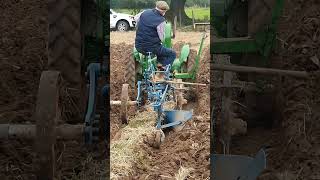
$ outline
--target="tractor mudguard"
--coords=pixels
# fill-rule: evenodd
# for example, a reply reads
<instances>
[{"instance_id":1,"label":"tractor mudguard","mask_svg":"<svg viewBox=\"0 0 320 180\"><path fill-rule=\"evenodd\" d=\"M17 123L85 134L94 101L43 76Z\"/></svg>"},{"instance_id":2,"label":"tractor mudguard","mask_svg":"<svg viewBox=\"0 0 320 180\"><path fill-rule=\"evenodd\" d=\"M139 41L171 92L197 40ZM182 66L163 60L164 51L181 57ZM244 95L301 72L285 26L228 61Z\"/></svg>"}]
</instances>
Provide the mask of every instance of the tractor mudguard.
<instances>
[{"instance_id":1,"label":"tractor mudguard","mask_svg":"<svg viewBox=\"0 0 320 180\"><path fill-rule=\"evenodd\" d=\"M180 72L182 64L185 63L186 63L187 60L190 52L190 48L189 45L184 45L181 50L181 51L179 59L178 58L174 60L172 67L172 69L177 71Z\"/></svg>"},{"instance_id":2,"label":"tractor mudguard","mask_svg":"<svg viewBox=\"0 0 320 180\"><path fill-rule=\"evenodd\" d=\"M190 52L190 46L188 45L184 45L181 50L180 57L179 59L180 63L185 63L186 62Z\"/></svg>"}]
</instances>

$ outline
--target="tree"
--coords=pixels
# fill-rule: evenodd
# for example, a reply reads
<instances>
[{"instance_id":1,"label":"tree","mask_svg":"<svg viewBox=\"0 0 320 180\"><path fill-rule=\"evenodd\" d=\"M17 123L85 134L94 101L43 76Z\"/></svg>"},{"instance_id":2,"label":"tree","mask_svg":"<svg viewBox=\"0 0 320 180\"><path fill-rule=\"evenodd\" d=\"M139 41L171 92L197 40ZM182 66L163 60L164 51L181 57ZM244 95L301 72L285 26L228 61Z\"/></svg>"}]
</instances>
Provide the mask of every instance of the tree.
<instances>
[{"instance_id":1,"label":"tree","mask_svg":"<svg viewBox=\"0 0 320 180\"><path fill-rule=\"evenodd\" d=\"M183 25L191 24L192 20L186 15L185 10L186 0L166 0L170 7L170 10L167 12L166 17L168 20L173 21L173 20L176 15L179 21L180 15L180 11L181 13L181 21ZM150 8L154 8L156 0L111 0L111 7L115 9L127 8L132 9L136 12L140 11L141 9ZM204 1L208 1L206 0L199 0L196 2ZM201 5L200 3L197 4Z\"/></svg>"},{"instance_id":2,"label":"tree","mask_svg":"<svg viewBox=\"0 0 320 180\"><path fill-rule=\"evenodd\" d=\"M169 20L173 21L174 17L177 16L178 21L180 17L180 12L181 14L181 20L182 24L186 25L191 24L192 20L190 17L189 18L185 12L185 6L186 0L171 0L170 5L170 9L167 13L167 15L166 15Z\"/></svg>"},{"instance_id":3,"label":"tree","mask_svg":"<svg viewBox=\"0 0 320 180\"><path fill-rule=\"evenodd\" d=\"M124 9L122 8L129 9L137 9L150 8L154 7L155 1L156 0L111 0L111 8L118 9Z\"/></svg>"},{"instance_id":4,"label":"tree","mask_svg":"<svg viewBox=\"0 0 320 180\"><path fill-rule=\"evenodd\" d=\"M193 6L200 7L209 7L210 1L211 0L186 0L186 7L195 7Z\"/></svg>"}]
</instances>

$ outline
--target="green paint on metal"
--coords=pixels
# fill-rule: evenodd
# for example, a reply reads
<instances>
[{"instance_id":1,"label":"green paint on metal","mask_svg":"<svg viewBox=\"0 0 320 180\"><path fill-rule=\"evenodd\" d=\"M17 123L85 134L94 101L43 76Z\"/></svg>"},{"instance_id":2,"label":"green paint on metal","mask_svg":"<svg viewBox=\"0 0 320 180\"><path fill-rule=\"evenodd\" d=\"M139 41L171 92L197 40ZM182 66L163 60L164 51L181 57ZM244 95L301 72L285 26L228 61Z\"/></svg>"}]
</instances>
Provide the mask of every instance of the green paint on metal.
<instances>
[{"instance_id":1,"label":"green paint on metal","mask_svg":"<svg viewBox=\"0 0 320 180\"><path fill-rule=\"evenodd\" d=\"M239 53L252 53L257 51L258 50L258 46L256 44L255 40L251 38L245 37L243 38L225 38L213 39L213 43L211 44L212 52L215 54L220 54Z\"/></svg>"},{"instance_id":2,"label":"green paint on metal","mask_svg":"<svg viewBox=\"0 0 320 180\"><path fill-rule=\"evenodd\" d=\"M203 34L200 44L199 49L197 55L195 59L195 61L194 65L190 71L191 72L183 73L174 73L174 77L180 79L190 79L194 80L196 79L196 75L198 71L200 58L201 57L204 41L204 39L207 37L205 36L207 35ZM178 70L178 72L181 72L182 64L184 62L180 62L180 60L179 59L180 66ZM186 51L190 48L187 45L185 48L185 53L190 52Z\"/></svg>"},{"instance_id":3,"label":"green paint on metal","mask_svg":"<svg viewBox=\"0 0 320 180\"><path fill-rule=\"evenodd\" d=\"M135 47L133 51L133 56L134 60L138 62L139 64L139 69L141 69L141 71L139 75L140 76L142 76L146 69L150 66L150 65L149 61L150 62L155 66L157 65L157 59L156 57L152 58L148 61L148 56L143 55L143 54L138 52L136 49Z\"/></svg>"},{"instance_id":4,"label":"green paint on metal","mask_svg":"<svg viewBox=\"0 0 320 180\"><path fill-rule=\"evenodd\" d=\"M188 45L184 45L181 50L181 51L180 55L179 60L181 63L185 63L186 62L190 52L190 46Z\"/></svg>"},{"instance_id":5,"label":"green paint on metal","mask_svg":"<svg viewBox=\"0 0 320 180\"><path fill-rule=\"evenodd\" d=\"M184 45L181 50L180 57L175 59L174 61L171 69L174 73L174 77L177 78L186 79L190 79L195 80L197 71L198 71L199 65L199 61L202 51L204 41L205 37L205 33L201 40L201 41L198 53L195 59L195 63L194 66L191 71L187 73L183 71L183 67L187 62L189 56L190 50L190 49L189 45ZM149 67L151 62L155 67L157 64L157 58L155 57L148 61L148 57L140 53L135 49L137 48L133 48L133 58L137 61L139 65L139 69L141 69L143 74L148 67ZM166 23L165 30L165 37L163 43L164 47L171 48L172 46L172 39L171 35L172 31L171 27L172 27L170 23Z\"/></svg>"},{"instance_id":6,"label":"green paint on metal","mask_svg":"<svg viewBox=\"0 0 320 180\"><path fill-rule=\"evenodd\" d=\"M171 23L166 23L165 27L165 31L164 36L163 45L168 48L171 48L172 46L172 41L171 37L172 33L172 28Z\"/></svg>"},{"instance_id":7,"label":"green paint on metal","mask_svg":"<svg viewBox=\"0 0 320 180\"><path fill-rule=\"evenodd\" d=\"M178 72L182 72L182 65L187 62L190 51L190 49L189 45L184 45L181 50L180 57L174 60L172 67L172 70Z\"/></svg>"},{"instance_id":8,"label":"green paint on metal","mask_svg":"<svg viewBox=\"0 0 320 180\"><path fill-rule=\"evenodd\" d=\"M234 10L234 8L236 8L237 3L243 3L241 2L240 2L232 0L212 0L212 3L213 9L211 12L211 13L213 17L212 19L211 17L212 23L217 33L217 36L220 37L227 37L228 27L227 22L230 15Z\"/></svg>"},{"instance_id":9,"label":"green paint on metal","mask_svg":"<svg viewBox=\"0 0 320 180\"><path fill-rule=\"evenodd\" d=\"M275 5L272 11L272 20L270 24L264 29L256 33L255 37L229 38L221 38L214 40L213 38L211 45L211 52L215 54L237 54L254 53L258 53L265 58L266 62L276 44L276 32L277 24L281 16L284 4L284 0L277 0ZM225 0L214 0L213 3L219 5L223 4L226 5L224 12L216 11L212 12L214 16L213 21L215 28L220 36L226 37L227 29L227 22L228 16L232 11L233 7L231 7L236 5Z\"/></svg>"},{"instance_id":10,"label":"green paint on metal","mask_svg":"<svg viewBox=\"0 0 320 180\"><path fill-rule=\"evenodd\" d=\"M82 0L81 5L81 30L83 34L83 40L82 47L83 45L82 60L81 62L82 66L83 71L87 69L86 67L91 63L99 63L103 61L103 56L108 56L108 48L109 44L108 42L109 38L108 34L109 30L108 22L109 20L108 5L108 0L97 0L96 2L89 0Z\"/></svg>"},{"instance_id":11,"label":"green paint on metal","mask_svg":"<svg viewBox=\"0 0 320 180\"><path fill-rule=\"evenodd\" d=\"M139 57L139 53L135 47L134 46L133 53L134 59L138 59Z\"/></svg>"},{"instance_id":12,"label":"green paint on metal","mask_svg":"<svg viewBox=\"0 0 320 180\"><path fill-rule=\"evenodd\" d=\"M220 37L226 37L227 35L227 31L226 18L224 17L214 17L214 19L212 21L214 26L217 33L217 36Z\"/></svg>"},{"instance_id":13,"label":"green paint on metal","mask_svg":"<svg viewBox=\"0 0 320 180\"><path fill-rule=\"evenodd\" d=\"M199 48L198 53L196 57L194 67L193 66L191 72L187 72L190 73L192 76L192 80L195 80L196 79L196 75L198 71L199 67L199 63L202 52L204 41L204 39L207 37L205 36L207 35L203 34Z\"/></svg>"},{"instance_id":14,"label":"green paint on metal","mask_svg":"<svg viewBox=\"0 0 320 180\"><path fill-rule=\"evenodd\" d=\"M172 66L172 68L171 68L173 71L180 72L181 63L179 59L177 58L176 58L173 63Z\"/></svg>"}]
</instances>

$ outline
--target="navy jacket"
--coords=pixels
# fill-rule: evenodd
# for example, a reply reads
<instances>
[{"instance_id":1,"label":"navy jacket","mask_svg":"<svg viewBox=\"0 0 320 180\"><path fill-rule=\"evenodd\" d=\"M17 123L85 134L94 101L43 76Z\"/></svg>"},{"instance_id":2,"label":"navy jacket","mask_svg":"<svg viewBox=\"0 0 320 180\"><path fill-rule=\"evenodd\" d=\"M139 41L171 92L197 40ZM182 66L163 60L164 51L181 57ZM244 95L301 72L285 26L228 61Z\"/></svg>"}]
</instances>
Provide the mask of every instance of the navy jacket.
<instances>
[{"instance_id":1,"label":"navy jacket","mask_svg":"<svg viewBox=\"0 0 320 180\"><path fill-rule=\"evenodd\" d=\"M158 51L161 46L161 41L158 35L157 28L158 25L165 21L165 18L155 9L151 9L144 11L141 15L139 21L137 25L135 44L137 50L143 53L150 52L154 52Z\"/></svg>"}]
</instances>

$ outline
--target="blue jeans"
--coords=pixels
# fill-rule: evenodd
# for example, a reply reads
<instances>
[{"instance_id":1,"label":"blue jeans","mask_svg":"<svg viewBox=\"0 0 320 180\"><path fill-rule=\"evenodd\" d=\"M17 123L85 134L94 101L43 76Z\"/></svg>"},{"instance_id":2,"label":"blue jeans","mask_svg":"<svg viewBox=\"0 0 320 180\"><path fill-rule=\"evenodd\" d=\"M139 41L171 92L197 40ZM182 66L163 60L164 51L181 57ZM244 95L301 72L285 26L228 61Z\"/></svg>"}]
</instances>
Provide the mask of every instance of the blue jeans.
<instances>
[{"instance_id":1,"label":"blue jeans","mask_svg":"<svg viewBox=\"0 0 320 180\"><path fill-rule=\"evenodd\" d=\"M169 63L171 66L176 57L176 53L173 49L167 48L163 46L158 47L160 48L152 49L141 49L137 47L136 47L138 51L139 52L145 55L147 55L147 52L151 52L157 56L157 61L163 65L164 66L168 65Z\"/></svg>"},{"instance_id":2,"label":"blue jeans","mask_svg":"<svg viewBox=\"0 0 320 180\"><path fill-rule=\"evenodd\" d=\"M157 56L157 61L163 65L163 66L170 65L168 64L172 65L172 64L176 58L176 53L173 49L167 48L163 46L161 46L155 53Z\"/></svg>"}]
</instances>

